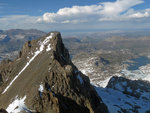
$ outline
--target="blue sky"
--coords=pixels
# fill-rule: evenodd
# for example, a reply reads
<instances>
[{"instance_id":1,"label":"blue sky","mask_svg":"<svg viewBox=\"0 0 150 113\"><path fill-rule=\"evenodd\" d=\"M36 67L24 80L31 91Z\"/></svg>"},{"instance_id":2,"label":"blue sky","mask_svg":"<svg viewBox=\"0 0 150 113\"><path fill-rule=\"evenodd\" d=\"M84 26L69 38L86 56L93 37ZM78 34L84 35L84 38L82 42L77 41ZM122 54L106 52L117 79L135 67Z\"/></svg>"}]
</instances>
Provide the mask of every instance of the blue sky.
<instances>
[{"instance_id":1,"label":"blue sky","mask_svg":"<svg viewBox=\"0 0 150 113\"><path fill-rule=\"evenodd\" d=\"M0 3L4 5L5 6L1 9L1 13L2 15L19 14L20 14L37 15L35 16L43 14L41 13L44 12L51 12L49 11L55 12L61 8L68 7L72 7L74 5L87 5L96 4L100 2L100 0L81 0L83 1L77 0L1 0L1 2ZM112 1L114 0L110 0Z\"/></svg>"},{"instance_id":2,"label":"blue sky","mask_svg":"<svg viewBox=\"0 0 150 113\"><path fill-rule=\"evenodd\" d=\"M17 0L1 0L0 3L1 8L0 9L1 10L0 12L1 16L10 15L15 15L22 14L38 16L42 15L45 12L55 12L61 8L67 7L71 7L75 5L83 6L86 5L90 5L97 4L103 2L114 2L117 0L81 0L52 0L23 0L25 1ZM145 3L134 7L136 9L142 9L149 8L150 6L150 0L146 0L143 2Z\"/></svg>"},{"instance_id":3,"label":"blue sky","mask_svg":"<svg viewBox=\"0 0 150 113\"><path fill-rule=\"evenodd\" d=\"M75 31L87 31L117 29L115 30L124 29L149 29L150 27L150 0L52 0L0 0L0 29L9 29L18 28L27 29L34 28L46 31L56 30L64 32Z\"/></svg>"}]
</instances>

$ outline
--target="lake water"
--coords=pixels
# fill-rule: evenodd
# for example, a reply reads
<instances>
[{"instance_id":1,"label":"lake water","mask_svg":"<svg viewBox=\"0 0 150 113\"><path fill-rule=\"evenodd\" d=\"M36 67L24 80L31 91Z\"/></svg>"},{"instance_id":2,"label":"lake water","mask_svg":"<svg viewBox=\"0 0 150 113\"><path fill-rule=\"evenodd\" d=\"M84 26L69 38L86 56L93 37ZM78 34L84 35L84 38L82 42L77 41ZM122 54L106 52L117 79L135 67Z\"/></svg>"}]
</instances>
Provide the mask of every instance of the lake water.
<instances>
[{"instance_id":1,"label":"lake water","mask_svg":"<svg viewBox=\"0 0 150 113\"><path fill-rule=\"evenodd\" d=\"M129 70L137 70L140 68L138 67L144 66L148 64L150 64L150 59L149 58L144 56L140 56L140 57L132 59L130 60L134 62L127 62L125 63L130 65L126 68Z\"/></svg>"}]
</instances>

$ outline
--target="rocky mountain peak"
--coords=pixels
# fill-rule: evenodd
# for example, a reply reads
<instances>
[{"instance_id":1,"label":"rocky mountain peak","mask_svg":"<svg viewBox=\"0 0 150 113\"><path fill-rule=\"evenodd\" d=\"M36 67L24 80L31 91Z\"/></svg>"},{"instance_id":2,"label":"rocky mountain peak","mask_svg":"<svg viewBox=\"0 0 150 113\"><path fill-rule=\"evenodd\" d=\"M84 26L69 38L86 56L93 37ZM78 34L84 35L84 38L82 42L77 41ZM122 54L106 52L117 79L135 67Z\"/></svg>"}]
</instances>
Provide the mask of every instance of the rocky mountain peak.
<instances>
[{"instance_id":1,"label":"rocky mountain peak","mask_svg":"<svg viewBox=\"0 0 150 113\"><path fill-rule=\"evenodd\" d=\"M58 32L51 32L44 36L36 40L26 42L18 58L12 62L7 63L0 65L0 108L6 109L6 111L10 113L13 112L17 113L22 112L35 113L82 113L80 112L89 113L106 113L108 112L107 108L100 98L97 94L94 88L90 84L89 79L78 70L71 61L68 50L65 47L62 41L61 34Z\"/></svg>"}]
</instances>

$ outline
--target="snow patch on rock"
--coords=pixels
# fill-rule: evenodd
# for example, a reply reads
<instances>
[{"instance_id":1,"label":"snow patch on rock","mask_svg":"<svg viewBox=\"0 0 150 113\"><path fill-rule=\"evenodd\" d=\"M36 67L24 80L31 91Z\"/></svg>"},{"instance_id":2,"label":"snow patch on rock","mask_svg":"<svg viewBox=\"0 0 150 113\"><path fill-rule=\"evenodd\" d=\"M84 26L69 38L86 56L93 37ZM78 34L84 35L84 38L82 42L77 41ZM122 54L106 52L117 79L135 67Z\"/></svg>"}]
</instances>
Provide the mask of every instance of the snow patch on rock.
<instances>
[{"instance_id":1,"label":"snow patch on rock","mask_svg":"<svg viewBox=\"0 0 150 113\"><path fill-rule=\"evenodd\" d=\"M38 90L38 91L43 92L44 89L43 84L41 84Z\"/></svg>"},{"instance_id":2,"label":"snow patch on rock","mask_svg":"<svg viewBox=\"0 0 150 113\"><path fill-rule=\"evenodd\" d=\"M111 77L108 77L104 80L97 83L102 87L105 88L107 85L112 76L110 76Z\"/></svg>"},{"instance_id":3,"label":"snow patch on rock","mask_svg":"<svg viewBox=\"0 0 150 113\"><path fill-rule=\"evenodd\" d=\"M51 33L50 36L47 37L43 40L45 41L40 42L39 46L40 45L39 51L38 49L34 54L34 55L27 63L24 67L15 77L5 89L2 93L3 94L6 92L13 83L19 76L30 64L44 49L45 45L49 42L52 37L53 37L54 33Z\"/></svg>"},{"instance_id":4,"label":"snow patch on rock","mask_svg":"<svg viewBox=\"0 0 150 113\"><path fill-rule=\"evenodd\" d=\"M17 95L15 99L7 108L6 111L9 113L21 113L19 112L24 111L28 113L30 110L29 111L25 104L25 102L26 96L25 96L22 98L18 99Z\"/></svg>"},{"instance_id":5,"label":"snow patch on rock","mask_svg":"<svg viewBox=\"0 0 150 113\"><path fill-rule=\"evenodd\" d=\"M98 94L102 99L103 101L107 106L110 113L118 113L116 112L121 111L122 108L126 110L126 112L133 113L135 112L131 110L134 109L138 112L140 113L144 113L149 110L150 110L149 105L150 107L150 103L149 98L150 100L149 92L144 92L140 98L135 98L135 97L124 94L120 91L109 88L103 88L95 87L96 90ZM143 101L143 97L145 97L148 99Z\"/></svg>"},{"instance_id":6,"label":"snow patch on rock","mask_svg":"<svg viewBox=\"0 0 150 113\"><path fill-rule=\"evenodd\" d=\"M48 44L46 51L50 51L51 49L50 44Z\"/></svg>"}]
</instances>

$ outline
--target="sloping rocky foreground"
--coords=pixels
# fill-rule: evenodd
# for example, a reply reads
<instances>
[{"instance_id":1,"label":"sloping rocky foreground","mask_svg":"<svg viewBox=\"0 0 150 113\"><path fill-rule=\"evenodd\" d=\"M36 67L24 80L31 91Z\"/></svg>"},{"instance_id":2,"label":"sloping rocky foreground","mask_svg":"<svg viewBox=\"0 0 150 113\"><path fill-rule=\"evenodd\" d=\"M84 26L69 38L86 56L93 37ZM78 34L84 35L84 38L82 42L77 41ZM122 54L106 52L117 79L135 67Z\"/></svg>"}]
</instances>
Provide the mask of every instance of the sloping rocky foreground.
<instances>
[{"instance_id":1,"label":"sloping rocky foreground","mask_svg":"<svg viewBox=\"0 0 150 113\"><path fill-rule=\"evenodd\" d=\"M95 90L90 84L88 77L82 74L74 65L71 61L68 51L64 46L62 42L61 36L59 32L49 32L46 36L42 37L37 40L30 41L25 44L17 59L13 61L3 61L0 65L0 113L18 113L23 112L32 113L106 113L108 112L107 108L98 95Z\"/></svg>"}]
</instances>

